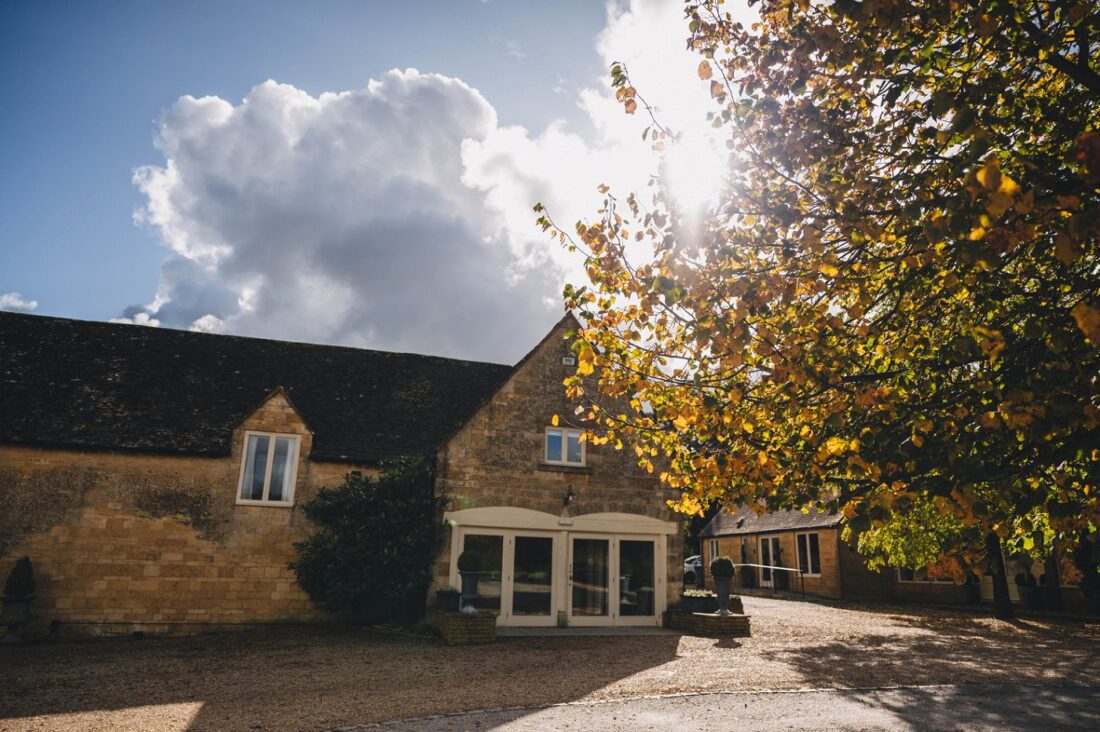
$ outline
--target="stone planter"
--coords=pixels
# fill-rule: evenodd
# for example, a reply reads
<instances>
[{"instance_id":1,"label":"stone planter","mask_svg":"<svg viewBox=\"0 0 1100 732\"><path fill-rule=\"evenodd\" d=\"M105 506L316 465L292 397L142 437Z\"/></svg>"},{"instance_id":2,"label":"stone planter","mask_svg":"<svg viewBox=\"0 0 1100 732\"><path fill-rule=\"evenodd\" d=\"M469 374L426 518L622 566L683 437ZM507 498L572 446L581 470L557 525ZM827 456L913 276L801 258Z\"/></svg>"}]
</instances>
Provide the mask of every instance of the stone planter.
<instances>
[{"instance_id":1,"label":"stone planter","mask_svg":"<svg viewBox=\"0 0 1100 732\"><path fill-rule=\"evenodd\" d=\"M480 612L476 613L446 612L438 610L430 610L426 621L439 632L443 640L449 645L487 644L495 641L496 614Z\"/></svg>"},{"instance_id":2,"label":"stone planter","mask_svg":"<svg viewBox=\"0 0 1100 732\"><path fill-rule=\"evenodd\" d=\"M680 601L680 608L686 612L691 612L712 613L717 611L718 607L718 602L715 596L701 596L682 595Z\"/></svg>"},{"instance_id":3,"label":"stone planter","mask_svg":"<svg viewBox=\"0 0 1100 732\"><path fill-rule=\"evenodd\" d=\"M666 612L664 620L665 627L693 635L717 637L749 637L751 633L749 616L742 614L731 614L723 616L713 613L693 613L682 610L674 609Z\"/></svg>"},{"instance_id":4,"label":"stone planter","mask_svg":"<svg viewBox=\"0 0 1100 732\"><path fill-rule=\"evenodd\" d=\"M462 607L471 606L477 595L477 588L481 572L460 572L461 582L461 591Z\"/></svg>"}]
</instances>

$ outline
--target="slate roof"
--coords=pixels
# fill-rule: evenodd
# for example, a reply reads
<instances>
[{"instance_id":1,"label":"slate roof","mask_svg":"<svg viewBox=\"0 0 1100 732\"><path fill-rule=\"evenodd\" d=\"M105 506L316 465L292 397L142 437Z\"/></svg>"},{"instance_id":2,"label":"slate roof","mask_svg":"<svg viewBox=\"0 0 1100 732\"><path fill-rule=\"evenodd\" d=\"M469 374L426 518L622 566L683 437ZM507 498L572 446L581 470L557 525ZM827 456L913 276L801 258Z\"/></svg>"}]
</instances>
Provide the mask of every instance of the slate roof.
<instances>
[{"instance_id":1,"label":"slate roof","mask_svg":"<svg viewBox=\"0 0 1100 732\"><path fill-rule=\"evenodd\" d=\"M232 430L281 386L314 434L313 459L369 464L395 455L430 454L508 379L514 368L505 365L405 354L0 312L0 443L92 449L122 449L174 454L229 455Z\"/></svg>"},{"instance_id":2,"label":"slate roof","mask_svg":"<svg viewBox=\"0 0 1100 732\"><path fill-rule=\"evenodd\" d=\"M817 511L812 508L808 514L798 510L782 510L759 515L749 507L743 507L734 512L724 509L714 516L701 533L701 537L711 537L825 528L837 526L842 518L839 514Z\"/></svg>"}]
</instances>

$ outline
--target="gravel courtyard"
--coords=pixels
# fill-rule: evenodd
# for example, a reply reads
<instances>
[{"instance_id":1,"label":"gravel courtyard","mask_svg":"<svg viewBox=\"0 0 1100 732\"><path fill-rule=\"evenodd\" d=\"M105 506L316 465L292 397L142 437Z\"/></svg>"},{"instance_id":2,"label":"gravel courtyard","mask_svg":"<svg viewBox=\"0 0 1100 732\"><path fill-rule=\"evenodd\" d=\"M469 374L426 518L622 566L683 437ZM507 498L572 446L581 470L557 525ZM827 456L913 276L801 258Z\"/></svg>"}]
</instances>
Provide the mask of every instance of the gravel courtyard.
<instances>
[{"instance_id":1,"label":"gravel courtyard","mask_svg":"<svg viewBox=\"0 0 1100 732\"><path fill-rule=\"evenodd\" d=\"M491 646L450 648L430 639L389 635L365 629L280 629L183 639L111 640L0 648L0 730L95 729L173 730L190 729L318 729L475 709L528 706L586 700L605 700L688 692L961 684L1100 685L1095 659L1100 658L1100 627L1029 620L1004 623L974 613L887 605L841 607L747 596L744 601L753 623L752 639L719 640L682 636L506 638Z\"/></svg>"}]
</instances>

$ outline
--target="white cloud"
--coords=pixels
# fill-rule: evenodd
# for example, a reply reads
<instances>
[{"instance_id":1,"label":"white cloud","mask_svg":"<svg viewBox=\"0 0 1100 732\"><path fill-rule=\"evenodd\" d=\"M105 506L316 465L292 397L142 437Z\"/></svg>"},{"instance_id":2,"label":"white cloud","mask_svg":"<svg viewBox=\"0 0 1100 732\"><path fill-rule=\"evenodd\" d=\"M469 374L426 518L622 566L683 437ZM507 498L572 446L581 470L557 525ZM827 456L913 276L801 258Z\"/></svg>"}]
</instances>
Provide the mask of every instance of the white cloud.
<instances>
[{"instance_id":1,"label":"white cloud","mask_svg":"<svg viewBox=\"0 0 1100 732\"><path fill-rule=\"evenodd\" d=\"M149 315L149 313L141 310L136 310L130 315L109 319L109 322L119 324L142 325L152 327L158 327L162 324L159 320Z\"/></svg>"},{"instance_id":2,"label":"white cloud","mask_svg":"<svg viewBox=\"0 0 1100 732\"><path fill-rule=\"evenodd\" d=\"M25 299L19 292L9 292L0 294L0 311L21 312L31 312L38 308L38 301Z\"/></svg>"},{"instance_id":3,"label":"white cloud","mask_svg":"<svg viewBox=\"0 0 1100 732\"><path fill-rule=\"evenodd\" d=\"M292 86L269 81L254 87L238 105L216 97L181 97L164 116L156 143L166 163L135 170L134 183L148 199L134 219L153 230L170 251L154 303L122 313L129 322L504 361L517 359L560 315L561 284L580 279L579 262L535 228L532 204L543 200L563 226L594 213L601 202L595 186L605 181L620 194L642 188L659 163L640 136L646 122L641 115L627 116L613 98L607 81L579 93L577 103L592 120L595 136L584 137L557 121L535 135L520 127L500 127L491 103L459 79L409 70L388 72L363 89L313 96ZM596 42L603 61L625 61L640 93L662 108L662 122L692 135L703 129L710 102L704 83L693 83L698 58L684 49L686 26L679 3L638 0L609 6L607 26Z\"/></svg>"},{"instance_id":4,"label":"white cloud","mask_svg":"<svg viewBox=\"0 0 1100 732\"><path fill-rule=\"evenodd\" d=\"M509 361L530 347L530 337L560 317L560 307L546 307L544 299L560 291L559 274L519 259L478 192L462 184L462 141L487 138L497 127L495 111L478 92L456 79L411 70L390 72L361 90L312 96L292 86L268 81L254 88L238 106L216 98L182 97L164 116L157 142L167 164L138 169L134 182L148 199L136 219L155 230L173 254L163 268L156 302L139 312L168 326Z\"/></svg>"},{"instance_id":5,"label":"white cloud","mask_svg":"<svg viewBox=\"0 0 1100 732\"><path fill-rule=\"evenodd\" d=\"M523 51L522 46L518 41L512 40L505 40L506 55L518 59L523 59L527 56Z\"/></svg>"}]
</instances>

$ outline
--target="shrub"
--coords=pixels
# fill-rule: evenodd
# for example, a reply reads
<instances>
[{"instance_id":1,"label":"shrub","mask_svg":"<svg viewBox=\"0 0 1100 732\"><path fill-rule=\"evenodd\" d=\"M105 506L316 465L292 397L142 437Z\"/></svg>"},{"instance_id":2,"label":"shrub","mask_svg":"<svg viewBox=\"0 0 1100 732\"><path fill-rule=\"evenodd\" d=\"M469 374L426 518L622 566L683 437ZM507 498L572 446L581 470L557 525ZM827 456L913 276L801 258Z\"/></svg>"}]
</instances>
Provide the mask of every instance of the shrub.
<instances>
[{"instance_id":1,"label":"shrub","mask_svg":"<svg viewBox=\"0 0 1100 732\"><path fill-rule=\"evenodd\" d=\"M734 576L734 565L730 557L724 555L714 558L710 564L710 570L713 577L718 578L728 578Z\"/></svg>"},{"instance_id":2,"label":"shrub","mask_svg":"<svg viewBox=\"0 0 1100 732\"><path fill-rule=\"evenodd\" d=\"M681 593L681 597L694 597L707 598L716 597L715 593L709 590L692 588L690 589L684 589Z\"/></svg>"},{"instance_id":3,"label":"shrub","mask_svg":"<svg viewBox=\"0 0 1100 732\"><path fill-rule=\"evenodd\" d=\"M466 550L460 554L457 561L457 565L460 572L480 572L483 565L481 554L475 550Z\"/></svg>"},{"instance_id":4,"label":"shrub","mask_svg":"<svg viewBox=\"0 0 1100 732\"><path fill-rule=\"evenodd\" d=\"M296 572L298 584L316 604L325 609L352 613L358 620L369 622L411 622L423 614L441 539L440 525L444 499L435 495L434 465L428 460L407 458L384 463L377 479L352 472L338 488L324 488L303 507L306 516L317 526L317 531L306 540L295 544L299 558L289 566Z\"/></svg>"},{"instance_id":5,"label":"shrub","mask_svg":"<svg viewBox=\"0 0 1100 732\"><path fill-rule=\"evenodd\" d=\"M36 588L30 558L25 556L18 559L8 577L4 587L4 596L16 599L22 599L32 596Z\"/></svg>"}]
</instances>

